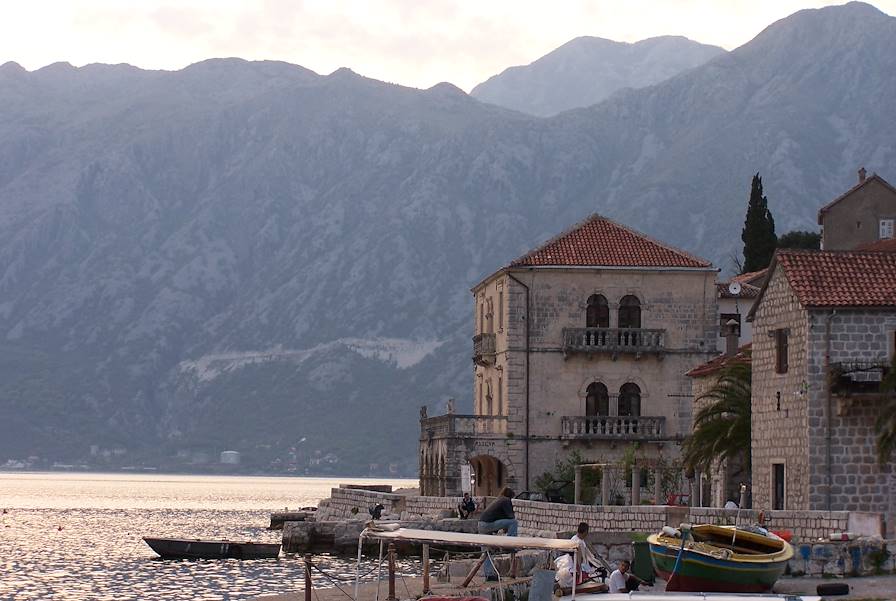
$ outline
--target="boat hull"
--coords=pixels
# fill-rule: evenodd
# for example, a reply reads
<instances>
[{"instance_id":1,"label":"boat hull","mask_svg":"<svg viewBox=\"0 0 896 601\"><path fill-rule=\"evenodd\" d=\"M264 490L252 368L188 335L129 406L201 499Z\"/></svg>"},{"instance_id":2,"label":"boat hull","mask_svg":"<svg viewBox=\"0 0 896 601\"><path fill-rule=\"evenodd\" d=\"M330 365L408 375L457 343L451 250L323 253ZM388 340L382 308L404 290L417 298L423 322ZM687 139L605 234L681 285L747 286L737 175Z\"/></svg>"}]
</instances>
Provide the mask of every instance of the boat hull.
<instances>
[{"instance_id":1,"label":"boat hull","mask_svg":"<svg viewBox=\"0 0 896 601\"><path fill-rule=\"evenodd\" d=\"M771 591L774 584L785 571L788 559L793 555L789 550L776 557L765 560L743 560L712 556L705 553L690 550L686 548L683 552L676 576L676 590L690 592L766 593ZM657 575L668 582L672 576L680 547L659 542L654 535L648 540L652 562Z\"/></svg>"},{"instance_id":2,"label":"boat hull","mask_svg":"<svg viewBox=\"0 0 896 601\"><path fill-rule=\"evenodd\" d=\"M264 559L275 558L279 556L280 544L274 544L217 540L181 539L158 538L144 537L143 539L162 559Z\"/></svg>"}]
</instances>

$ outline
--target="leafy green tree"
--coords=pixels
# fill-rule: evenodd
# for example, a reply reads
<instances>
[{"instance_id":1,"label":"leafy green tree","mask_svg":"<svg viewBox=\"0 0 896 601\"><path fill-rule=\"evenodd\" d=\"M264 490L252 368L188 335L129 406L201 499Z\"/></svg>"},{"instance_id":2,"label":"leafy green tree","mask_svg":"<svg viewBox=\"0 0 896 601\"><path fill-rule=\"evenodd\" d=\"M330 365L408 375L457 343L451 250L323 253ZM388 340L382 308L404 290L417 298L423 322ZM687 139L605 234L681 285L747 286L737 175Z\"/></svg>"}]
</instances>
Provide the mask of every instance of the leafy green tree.
<instances>
[{"instance_id":1,"label":"leafy green tree","mask_svg":"<svg viewBox=\"0 0 896 601\"><path fill-rule=\"evenodd\" d=\"M757 174L753 176L750 196L742 235L744 259L743 268L743 273L761 270L768 266L775 250L777 241L775 230L774 220L768 208L768 199L763 195L762 178Z\"/></svg>"},{"instance_id":2,"label":"leafy green tree","mask_svg":"<svg viewBox=\"0 0 896 601\"><path fill-rule=\"evenodd\" d=\"M695 414L693 432L683 442L683 461L686 467L706 471L714 461L738 457L743 457L749 466L751 439L751 366L749 362L738 361L730 363L721 369L717 383L707 392L696 399L710 401Z\"/></svg>"},{"instance_id":3,"label":"leafy green tree","mask_svg":"<svg viewBox=\"0 0 896 601\"><path fill-rule=\"evenodd\" d=\"M795 230L786 233L779 237L777 241L777 248L801 249L812 250L819 250L821 241L820 233L816 232L802 231Z\"/></svg>"},{"instance_id":4,"label":"leafy green tree","mask_svg":"<svg viewBox=\"0 0 896 601\"><path fill-rule=\"evenodd\" d=\"M568 501L573 501L574 489L575 467L586 462L580 451L574 450L566 458L557 460L552 471L545 472L536 478L534 484L536 489L547 494L558 494ZM591 469L582 470L583 502L588 503L593 502L596 487L600 484L601 472Z\"/></svg>"},{"instance_id":5,"label":"leafy green tree","mask_svg":"<svg viewBox=\"0 0 896 601\"><path fill-rule=\"evenodd\" d=\"M879 461L882 465L888 462L896 447L896 357L894 357L893 362L887 374L881 384L881 391L885 393L885 398L876 422L877 434L877 448Z\"/></svg>"}]
</instances>

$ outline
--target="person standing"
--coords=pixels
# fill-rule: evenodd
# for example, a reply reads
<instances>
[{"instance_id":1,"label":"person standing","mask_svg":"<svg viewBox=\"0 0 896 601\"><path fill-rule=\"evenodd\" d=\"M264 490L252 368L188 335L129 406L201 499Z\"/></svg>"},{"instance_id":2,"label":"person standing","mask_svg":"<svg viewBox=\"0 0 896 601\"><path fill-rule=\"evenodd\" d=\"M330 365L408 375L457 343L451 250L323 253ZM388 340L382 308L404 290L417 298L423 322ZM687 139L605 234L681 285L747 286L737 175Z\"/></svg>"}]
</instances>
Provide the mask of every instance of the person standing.
<instances>
[{"instance_id":1,"label":"person standing","mask_svg":"<svg viewBox=\"0 0 896 601\"><path fill-rule=\"evenodd\" d=\"M479 517L478 528L479 534L492 534L505 529L508 536L517 536L518 526L513 507L512 500L515 492L506 486L500 493L496 500L489 504ZM491 561L487 560L484 565L486 580L497 580L497 572Z\"/></svg>"},{"instance_id":2,"label":"person standing","mask_svg":"<svg viewBox=\"0 0 896 601\"><path fill-rule=\"evenodd\" d=\"M586 539L590 529L587 522L580 522L577 527L576 534L570 539L578 544L579 549L580 567L583 576L577 582L581 582L586 579L595 577L601 572L601 566L606 566L605 562L596 556L588 545ZM602 577L606 577L608 571L603 571Z\"/></svg>"}]
</instances>

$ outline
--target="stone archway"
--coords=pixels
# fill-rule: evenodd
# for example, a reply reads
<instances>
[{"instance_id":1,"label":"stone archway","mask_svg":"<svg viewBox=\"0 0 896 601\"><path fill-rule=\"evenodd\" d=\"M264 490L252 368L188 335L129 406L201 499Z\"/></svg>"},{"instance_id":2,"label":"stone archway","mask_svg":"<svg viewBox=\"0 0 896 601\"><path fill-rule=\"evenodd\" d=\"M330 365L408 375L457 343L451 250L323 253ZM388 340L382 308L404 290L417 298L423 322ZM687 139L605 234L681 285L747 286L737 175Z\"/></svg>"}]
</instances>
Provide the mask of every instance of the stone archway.
<instances>
[{"instance_id":1,"label":"stone archway","mask_svg":"<svg viewBox=\"0 0 896 601\"><path fill-rule=\"evenodd\" d=\"M492 456L486 455L479 455L470 459L472 471L475 476L475 483L473 491L474 496L497 496L505 485L507 478L507 470L505 465L498 459Z\"/></svg>"}]
</instances>

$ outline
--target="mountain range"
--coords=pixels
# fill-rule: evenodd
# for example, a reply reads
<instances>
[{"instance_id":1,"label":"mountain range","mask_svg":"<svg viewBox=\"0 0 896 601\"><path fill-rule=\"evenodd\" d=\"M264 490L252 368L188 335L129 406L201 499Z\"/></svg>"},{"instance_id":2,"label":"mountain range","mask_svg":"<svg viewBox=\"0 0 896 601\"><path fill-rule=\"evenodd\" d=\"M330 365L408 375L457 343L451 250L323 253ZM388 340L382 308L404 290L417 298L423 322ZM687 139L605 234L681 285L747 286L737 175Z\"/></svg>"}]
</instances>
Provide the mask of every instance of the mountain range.
<instances>
[{"instance_id":1,"label":"mountain range","mask_svg":"<svg viewBox=\"0 0 896 601\"><path fill-rule=\"evenodd\" d=\"M538 116L551 116L566 110L594 105L624 88L641 88L658 83L689 69L696 67L725 52L722 48L698 43L680 36L662 36L631 43L618 42L596 37L583 36L572 40L528 65L511 67L473 88L471 95L479 100Z\"/></svg>"},{"instance_id":2,"label":"mountain range","mask_svg":"<svg viewBox=\"0 0 896 601\"><path fill-rule=\"evenodd\" d=\"M470 353L473 313L468 290L475 281L589 213L598 212L730 268L738 243L752 174L760 172L779 231L813 228L816 208L850 187L860 164L885 176L896 169L896 125L888 98L896 97L896 20L865 3L798 12L773 24L745 45L648 87L620 89L597 104L545 118L482 102L446 82L424 91L375 81L343 69L326 76L286 63L217 59L174 72L146 71L125 65L53 65L29 73L13 62L0 66L0 458L36 455L66 460L113 448L124 463L171 464L228 449L241 451L247 464L259 467L318 464L342 472L366 472L371 464L414 472L419 406L439 412L449 396L469 410L472 387Z\"/></svg>"}]
</instances>

